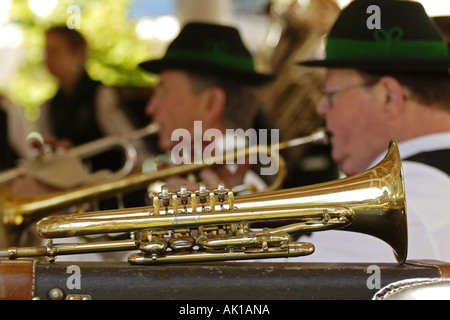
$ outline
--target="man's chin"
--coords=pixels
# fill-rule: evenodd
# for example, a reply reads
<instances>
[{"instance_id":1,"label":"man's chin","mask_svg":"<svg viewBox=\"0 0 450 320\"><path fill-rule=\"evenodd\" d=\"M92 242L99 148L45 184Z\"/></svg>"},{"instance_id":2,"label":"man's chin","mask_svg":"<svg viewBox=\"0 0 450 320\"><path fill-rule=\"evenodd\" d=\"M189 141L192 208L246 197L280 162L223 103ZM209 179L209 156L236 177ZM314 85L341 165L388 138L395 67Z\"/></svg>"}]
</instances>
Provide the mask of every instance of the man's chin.
<instances>
[{"instance_id":1,"label":"man's chin","mask_svg":"<svg viewBox=\"0 0 450 320\"><path fill-rule=\"evenodd\" d=\"M336 147L332 146L331 155L332 160L336 163L340 165L344 162L344 158L340 155L336 153L336 150L339 150Z\"/></svg>"},{"instance_id":2,"label":"man's chin","mask_svg":"<svg viewBox=\"0 0 450 320\"><path fill-rule=\"evenodd\" d=\"M332 153L332 158L335 163L339 165L339 170L344 174L347 176L353 175L354 174L352 170L351 169L351 165L347 159L341 156L333 155Z\"/></svg>"}]
</instances>

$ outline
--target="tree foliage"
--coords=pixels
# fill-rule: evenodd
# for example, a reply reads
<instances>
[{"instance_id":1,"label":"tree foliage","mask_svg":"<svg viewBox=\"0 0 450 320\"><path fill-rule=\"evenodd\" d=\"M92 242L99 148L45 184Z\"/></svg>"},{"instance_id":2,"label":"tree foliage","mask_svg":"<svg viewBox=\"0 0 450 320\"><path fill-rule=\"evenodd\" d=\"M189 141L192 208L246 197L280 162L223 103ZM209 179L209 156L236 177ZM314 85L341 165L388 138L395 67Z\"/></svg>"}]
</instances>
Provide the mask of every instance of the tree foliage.
<instances>
[{"instance_id":1,"label":"tree foliage","mask_svg":"<svg viewBox=\"0 0 450 320\"><path fill-rule=\"evenodd\" d=\"M87 64L87 70L91 77L102 82L107 85L128 86L143 86L151 84L155 79L137 68L137 64L151 57L151 43L138 38L135 32L135 26L136 22L131 19L128 13L132 0L60 0L51 12L45 17L40 17L31 10L27 0L15 0L10 10L10 21L20 26L23 38L22 43L23 61L20 69L13 78L8 89L9 98L26 109L28 116L33 119L38 118L38 108L41 103L54 95L57 87L55 79L45 70L44 59L44 33L46 29L54 25L66 25L72 14L68 9L73 4L80 9L80 26L79 30L87 39L89 46L89 58Z\"/></svg>"}]
</instances>

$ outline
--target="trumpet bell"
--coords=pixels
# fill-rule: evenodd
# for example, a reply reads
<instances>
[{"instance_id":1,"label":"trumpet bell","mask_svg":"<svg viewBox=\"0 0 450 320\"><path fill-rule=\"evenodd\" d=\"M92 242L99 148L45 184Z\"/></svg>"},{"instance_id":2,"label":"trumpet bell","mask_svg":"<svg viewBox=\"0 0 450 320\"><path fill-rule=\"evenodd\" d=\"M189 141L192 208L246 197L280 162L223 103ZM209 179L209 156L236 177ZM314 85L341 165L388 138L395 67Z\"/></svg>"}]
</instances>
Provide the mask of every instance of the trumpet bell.
<instances>
[{"instance_id":1,"label":"trumpet bell","mask_svg":"<svg viewBox=\"0 0 450 320\"><path fill-rule=\"evenodd\" d=\"M309 206L324 204L334 205L351 209L354 213L354 218L350 224L344 226L339 230L357 232L373 236L382 240L392 247L396 259L400 264L406 261L408 246L407 216L403 169L397 143L395 140L391 140L388 151L383 160L376 166L358 175L311 186L302 187L285 192L275 192L271 195L264 197L264 201L268 206L270 202L279 209L286 205ZM244 203L243 208L250 199L241 199Z\"/></svg>"},{"instance_id":2,"label":"trumpet bell","mask_svg":"<svg viewBox=\"0 0 450 320\"><path fill-rule=\"evenodd\" d=\"M142 128L129 133L123 136L108 136L80 145L74 147L61 154L57 153L50 153L42 151L36 158L17 167L0 172L0 184L7 182L22 175L27 175L45 183L51 183L52 186L63 189L70 189L84 184L90 180L91 173L85 172L86 168L83 167L82 160L102 153L115 148L123 151L124 159L123 166L114 172L108 172L108 179L113 180L121 178L129 174L135 166L137 158L136 150L132 143L134 141L155 134L159 131L159 125L156 123L152 123ZM64 178L53 177L49 180L48 175L56 176L75 169L76 173L70 176L70 179ZM45 146L44 149L49 148L49 146ZM76 176L81 174L81 178Z\"/></svg>"}]
</instances>

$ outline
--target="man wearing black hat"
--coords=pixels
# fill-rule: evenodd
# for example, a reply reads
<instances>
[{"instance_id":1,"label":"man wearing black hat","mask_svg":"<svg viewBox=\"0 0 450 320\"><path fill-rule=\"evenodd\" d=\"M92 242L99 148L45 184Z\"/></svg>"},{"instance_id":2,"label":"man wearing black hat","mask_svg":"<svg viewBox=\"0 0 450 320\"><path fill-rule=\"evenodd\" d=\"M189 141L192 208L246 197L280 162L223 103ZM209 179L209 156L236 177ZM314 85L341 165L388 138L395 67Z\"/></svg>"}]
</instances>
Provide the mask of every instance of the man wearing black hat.
<instances>
[{"instance_id":1,"label":"man wearing black hat","mask_svg":"<svg viewBox=\"0 0 450 320\"><path fill-rule=\"evenodd\" d=\"M255 91L256 87L270 81L273 76L256 72L252 57L242 41L237 29L227 26L202 23L187 23L178 36L169 46L163 58L140 63L140 67L147 71L159 74L159 81L145 111L160 125L158 144L163 151L169 151L180 142L171 135L177 130L186 130L194 137L195 123L201 124L202 133L210 129L218 130L226 137L226 129L241 129L246 130L252 127L260 106ZM221 165L219 178L216 171L204 170L201 175L202 181L213 187L216 179L223 180L227 186L232 186L242 183L242 179L248 177L248 167L244 165L238 167L237 171L232 174ZM169 179L168 183L175 187L179 187L181 181L176 179ZM257 184L261 185L262 180L258 179Z\"/></svg>"},{"instance_id":2,"label":"man wearing black hat","mask_svg":"<svg viewBox=\"0 0 450 320\"><path fill-rule=\"evenodd\" d=\"M408 259L434 259L450 261L450 129L450 84L449 75L450 61L448 48L441 34L427 15L422 5L412 1L388 0L355 0L342 12L329 34L326 47L326 59L299 63L307 66L327 68L323 91L324 97L317 107L317 112L326 119L326 124L330 134L333 159L340 164L341 170L347 175L357 174L377 164L385 154L391 137L397 140L402 158L405 181L408 221L409 247ZM316 252L310 259L332 261L393 261L392 250L377 239L362 235L336 231L314 234L311 240L316 246Z\"/></svg>"}]
</instances>

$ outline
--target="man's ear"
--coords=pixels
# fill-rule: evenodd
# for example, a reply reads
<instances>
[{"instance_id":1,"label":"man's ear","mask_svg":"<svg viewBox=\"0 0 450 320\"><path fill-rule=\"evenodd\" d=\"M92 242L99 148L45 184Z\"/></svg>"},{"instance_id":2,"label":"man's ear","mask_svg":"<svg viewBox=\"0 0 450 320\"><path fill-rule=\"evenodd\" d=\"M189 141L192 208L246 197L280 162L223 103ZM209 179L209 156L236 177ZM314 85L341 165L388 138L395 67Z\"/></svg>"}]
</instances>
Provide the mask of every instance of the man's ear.
<instances>
[{"instance_id":1,"label":"man's ear","mask_svg":"<svg viewBox=\"0 0 450 320\"><path fill-rule=\"evenodd\" d=\"M208 89L207 95L207 99L205 119L204 120L207 127L216 127L216 123L222 123L223 121L222 117L223 117L225 107L226 103L226 95L223 89L216 87L212 87Z\"/></svg>"},{"instance_id":2,"label":"man's ear","mask_svg":"<svg viewBox=\"0 0 450 320\"><path fill-rule=\"evenodd\" d=\"M386 76L381 78L378 84L382 90L381 101L383 104L383 112L387 119L391 119L396 117L403 111L406 99L403 86L394 78L389 76Z\"/></svg>"}]
</instances>

